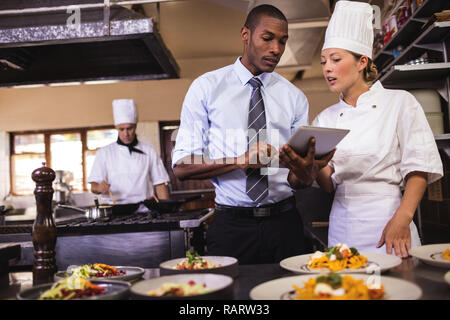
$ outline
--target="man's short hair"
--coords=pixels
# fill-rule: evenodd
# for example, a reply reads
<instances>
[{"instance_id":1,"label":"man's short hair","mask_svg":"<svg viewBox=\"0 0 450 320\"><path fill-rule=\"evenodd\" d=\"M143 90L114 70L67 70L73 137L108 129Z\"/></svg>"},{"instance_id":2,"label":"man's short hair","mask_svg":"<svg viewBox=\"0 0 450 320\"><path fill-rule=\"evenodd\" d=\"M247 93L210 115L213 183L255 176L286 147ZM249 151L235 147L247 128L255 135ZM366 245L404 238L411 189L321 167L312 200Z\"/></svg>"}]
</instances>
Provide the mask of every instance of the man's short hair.
<instances>
[{"instance_id":1,"label":"man's short hair","mask_svg":"<svg viewBox=\"0 0 450 320\"><path fill-rule=\"evenodd\" d=\"M244 26L253 31L258 23L261 16L267 16L281 20L287 22L287 20L284 14L277 8L271 5L267 4L263 4L255 7L249 12L246 20Z\"/></svg>"}]
</instances>

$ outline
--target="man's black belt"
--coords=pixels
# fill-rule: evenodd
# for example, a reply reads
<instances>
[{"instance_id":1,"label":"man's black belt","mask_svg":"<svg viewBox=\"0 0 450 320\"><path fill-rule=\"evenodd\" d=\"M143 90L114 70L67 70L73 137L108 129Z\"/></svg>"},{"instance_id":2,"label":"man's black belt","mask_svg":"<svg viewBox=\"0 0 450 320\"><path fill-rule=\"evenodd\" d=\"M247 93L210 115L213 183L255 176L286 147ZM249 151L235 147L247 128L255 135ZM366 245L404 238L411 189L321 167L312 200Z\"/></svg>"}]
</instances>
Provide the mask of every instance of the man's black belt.
<instances>
[{"instance_id":1,"label":"man's black belt","mask_svg":"<svg viewBox=\"0 0 450 320\"><path fill-rule=\"evenodd\" d=\"M265 205L258 207L242 207L222 205L215 203L216 212L220 213L223 212L230 213L234 213L241 216L252 217L258 218L259 217L266 217L273 216L277 214L292 210L295 206L295 200L294 196L288 198L277 203Z\"/></svg>"}]
</instances>

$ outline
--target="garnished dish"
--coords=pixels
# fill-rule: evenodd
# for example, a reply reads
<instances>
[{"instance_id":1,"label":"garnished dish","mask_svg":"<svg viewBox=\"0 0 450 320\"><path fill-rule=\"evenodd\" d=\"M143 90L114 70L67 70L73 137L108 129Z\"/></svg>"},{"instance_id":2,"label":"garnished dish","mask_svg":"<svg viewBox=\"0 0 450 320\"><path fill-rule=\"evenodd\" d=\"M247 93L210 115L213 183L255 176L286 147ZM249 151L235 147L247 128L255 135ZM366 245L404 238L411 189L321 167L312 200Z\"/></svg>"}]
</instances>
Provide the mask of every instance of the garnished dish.
<instances>
[{"instance_id":1,"label":"garnished dish","mask_svg":"<svg viewBox=\"0 0 450 320\"><path fill-rule=\"evenodd\" d=\"M220 274L202 273L182 273L156 277L135 283L131 288L131 294L133 299L142 300L198 300L233 299L234 290L232 277Z\"/></svg>"},{"instance_id":2,"label":"garnished dish","mask_svg":"<svg viewBox=\"0 0 450 320\"><path fill-rule=\"evenodd\" d=\"M442 255L444 259L450 261L450 248L445 250L442 252Z\"/></svg>"},{"instance_id":3,"label":"garnished dish","mask_svg":"<svg viewBox=\"0 0 450 320\"><path fill-rule=\"evenodd\" d=\"M378 300L383 299L385 293L383 285L374 283L365 284L363 279L356 279L349 275L342 275L335 273L331 273L329 274L311 278L304 284L304 288L293 284L295 290L294 299L297 300Z\"/></svg>"},{"instance_id":4,"label":"garnished dish","mask_svg":"<svg viewBox=\"0 0 450 320\"><path fill-rule=\"evenodd\" d=\"M203 259L196 251L193 255L191 252L187 251L186 254L186 259L183 260L176 264L173 268L173 269L178 270L199 270L215 268L221 267L221 265L220 264L216 264L209 260Z\"/></svg>"},{"instance_id":5,"label":"garnished dish","mask_svg":"<svg viewBox=\"0 0 450 320\"><path fill-rule=\"evenodd\" d=\"M338 244L337 246L326 248L325 252L317 251L310 257L307 266L312 269L327 269L331 271L339 271L347 269L360 269L366 267L368 260L365 256L361 255L356 248L350 247L344 244Z\"/></svg>"},{"instance_id":6,"label":"garnished dish","mask_svg":"<svg viewBox=\"0 0 450 320\"><path fill-rule=\"evenodd\" d=\"M100 295L104 293L105 288L101 286L96 285L85 279L78 277L72 276L65 279L55 282L51 287L51 288L42 293L38 299L41 300L59 300L80 299Z\"/></svg>"},{"instance_id":7,"label":"garnished dish","mask_svg":"<svg viewBox=\"0 0 450 320\"><path fill-rule=\"evenodd\" d=\"M71 276L79 277L84 279L99 278L107 278L121 276L126 275L126 270L119 270L115 267L104 264L95 263L93 264L88 264L84 265L71 269Z\"/></svg>"},{"instance_id":8,"label":"garnished dish","mask_svg":"<svg viewBox=\"0 0 450 320\"><path fill-rule=\"evenodd\" d=\"M412 248L409 252L411 256L417 258L423 262L430 265L441 267L448 269L450 269L450 243L441 243L437 244L430 244Z\"/></svg>"},{"instance_id":9,"label":"garnished dish","mask_svg":"<svg viewBox=\"0 0 450 320\"><path fill-rule=\"evenodd\" d=\"M206 284L198 284L192 280L186 283L163 283L158 289L149 291L147 295L154 296L160 296L158 297L167 296L190 296L208 293L211 290L206 289Z\"/></svg>"},{"instance_id":10,"label":"garnished dish","mask_svg":"<svg viewBox=\"0 0 450 320\"><path fill-rule=\"evenodd\" d=\"M382 275L357 273L349 274L333 273L328 273L312 275L299 275L271 280L258 285L251 290L249 295L252 300L353 300L367 299L368 300L418 300L422 295L422 291L420 287L410 281Z\"/></svg>"}]
</instances>

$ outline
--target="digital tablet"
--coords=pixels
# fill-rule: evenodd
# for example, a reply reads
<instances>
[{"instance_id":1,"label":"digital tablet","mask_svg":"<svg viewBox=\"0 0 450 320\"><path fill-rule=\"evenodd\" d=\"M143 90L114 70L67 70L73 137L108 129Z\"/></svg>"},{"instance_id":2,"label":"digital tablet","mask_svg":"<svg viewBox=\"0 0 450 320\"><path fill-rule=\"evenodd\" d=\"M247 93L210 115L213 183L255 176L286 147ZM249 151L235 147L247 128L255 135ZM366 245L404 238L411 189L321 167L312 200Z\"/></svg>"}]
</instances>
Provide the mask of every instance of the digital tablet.
<instances>
[{"instance_id":1,"label":"digital tablet","mask_svg":"<svg viewBox=\"0 0 450 320\"><path fill-rule=\"evenodd\" d=\"M307 151L308 142L311 137L316 137L316 149L315 156L320 157L332 151L335 146L348 134L350 130L346 129L327 128L323 127L302 126L298 129L288 141L288 143L297 153L301 155L305 155Z\"/></svg>"}]
</instances>

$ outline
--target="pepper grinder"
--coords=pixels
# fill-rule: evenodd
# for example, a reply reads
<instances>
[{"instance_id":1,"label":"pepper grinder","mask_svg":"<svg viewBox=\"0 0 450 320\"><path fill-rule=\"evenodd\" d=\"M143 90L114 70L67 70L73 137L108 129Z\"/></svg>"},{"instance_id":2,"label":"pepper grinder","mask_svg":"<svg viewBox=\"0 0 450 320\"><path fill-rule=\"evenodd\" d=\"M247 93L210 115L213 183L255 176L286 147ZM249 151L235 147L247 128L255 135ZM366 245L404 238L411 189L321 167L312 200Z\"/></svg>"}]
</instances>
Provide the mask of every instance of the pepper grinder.
<instances>
[{"instance_id":1,"label":"pepper grinder","mask_svg":"<svg viewBox=\"0 0 450 320\"><path fill-rule=\"evenodd\" d=\"M37 214L32 229L32 239L34 250L34 262L32 270L33 276L33 285L52 282L54 275L57 271L55 255L56 239L56 227L52 213L52 204L53 192L52 183L55 178L55 173L52 169L45 166L44 162L42 167L35 169L32 173L32 178L36 185L34 192L36 201Z\"/></svg>"}]
</instances>

